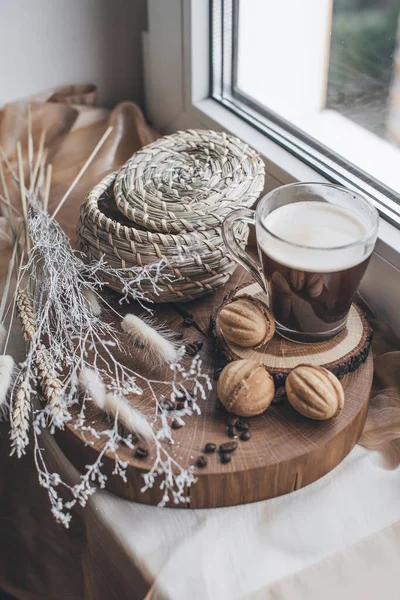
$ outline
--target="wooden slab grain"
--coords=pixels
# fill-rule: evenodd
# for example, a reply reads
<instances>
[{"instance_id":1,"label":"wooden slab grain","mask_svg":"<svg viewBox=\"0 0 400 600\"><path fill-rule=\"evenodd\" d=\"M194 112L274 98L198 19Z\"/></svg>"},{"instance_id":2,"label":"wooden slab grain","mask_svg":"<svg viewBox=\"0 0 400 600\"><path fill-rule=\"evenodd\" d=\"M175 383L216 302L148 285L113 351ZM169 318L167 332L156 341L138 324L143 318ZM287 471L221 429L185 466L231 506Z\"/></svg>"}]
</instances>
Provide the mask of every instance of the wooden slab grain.
<instances>
[{"instance_id":1,"label":"wooden slab grain","mask_svg":"<svg viewBox=\"0 0 400 600\"><path fill-rule=\"evenodd\" d=\"M347 321L347 325L340 333L329 340L317 343L296 343L282 337L276 332L271 340L257 349L241 347L225 339L220 323L220 313L225 306L241 297L254 298L266 305L267 301L266 294L257 283L251 282L234 289L227 295L224 302L216 311L213 326L213 330L221 353L225 356L227 361L242 359L248 359L265 364L269 371L273 376L277 385L283 384L286 377L294 367L302 363L322 366L330 370L341 379L345 374L355 371L366 359L369 353L372 336L372 330L361 308L354 303L351 307Z\"/></svg>"},{"instance_id":2,"label":"wooden slab grain","mask_svg":"<svg viewBox=\"0 0 400 600\"><path fill-rule=\"evenodd\" d=\"M362 431L366 417L373 374L373 359L371 355L355 372L345 375L342 381L345 392L345 407L336 419L323 422L311 421L297 413L286 400L269 408L263 415L250 419L252 438L248 441L239 441L230 463L222 465L218 453L207 455L208 466L194 470L198 480L188 491L189 501L185 508L201 508L220 507L253 502L285 494L309 484L331 471L354 447ZM221 407L216 395L214 373L221 363L221 357L210 330L210 318L222 301L228 289L224 289L211 296L183 305L168 305L157 307L158 315L167 321L172 329L183 332L185 343L200 339L204 343L201 353L204 367L213 382L213 389L201 405L202 414L185 418L185 427L174 432L174 444L169 451L183 465L194 464L207 442L213 442L218 445L229 440L227 436L227 414ZM112 474L114 463L113 457L104 455L104 468L108 475L107 489L127 499L148 504L156 504L162 499L158 486L144 493L140 491L143 485L142 476L152 465L152 456L142 461L134 458L130 449L121 445L118 451L120 457L128 462L127 483ZM102 440L90 439L91 445L86 445L87 437L75 427L79 410L78 405L72 420L57 438L67 456L76 467L82 470L94 460L103 447ZM94 407L90 407L88 417L98 431L109 428L103 417ZM248 276L239 269L228 286L232 289L248 281ZM189 315L193 315L194 325L186 328L182 321ZM151 398L143 398L147 410L151 410ZM129 310L137 310L131 306Z\"/></svg>"}]
</instances>

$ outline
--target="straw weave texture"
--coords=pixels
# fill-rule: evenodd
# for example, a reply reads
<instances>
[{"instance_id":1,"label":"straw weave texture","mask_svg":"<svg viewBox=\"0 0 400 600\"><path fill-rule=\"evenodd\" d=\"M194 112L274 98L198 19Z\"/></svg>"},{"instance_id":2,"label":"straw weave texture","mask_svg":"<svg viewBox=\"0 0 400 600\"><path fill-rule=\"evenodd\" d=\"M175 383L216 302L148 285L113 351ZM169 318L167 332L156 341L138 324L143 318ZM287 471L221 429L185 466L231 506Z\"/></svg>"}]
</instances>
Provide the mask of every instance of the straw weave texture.
<instances>
[{"instance_id":1,"label":"straw weave texture","mask_svg":"<svg viewBox=\"0 0 400 600\"><path fill-rule=\"evenodd\" d=\"M82 206L78 228L78 238L80 246L90 260L104 256L110 265L127 269L137 265L148 265L164 258L166 263L158 283L158 293L154 293L151 283L143 279L140 289L154 302L188 301L212 291L227 282L236 265L228 255L221 236L221 224L225 216L237 206L252 206L264 187L264 166L258 154L238 139L223 133L190 130L163 137L135 153L119 171L105 177L90 193ZM235 233L243 246L247 242L248 226L240 222ZM116 282L110 281L110 286L119 289Z\"/></svg>"}]
</instances>

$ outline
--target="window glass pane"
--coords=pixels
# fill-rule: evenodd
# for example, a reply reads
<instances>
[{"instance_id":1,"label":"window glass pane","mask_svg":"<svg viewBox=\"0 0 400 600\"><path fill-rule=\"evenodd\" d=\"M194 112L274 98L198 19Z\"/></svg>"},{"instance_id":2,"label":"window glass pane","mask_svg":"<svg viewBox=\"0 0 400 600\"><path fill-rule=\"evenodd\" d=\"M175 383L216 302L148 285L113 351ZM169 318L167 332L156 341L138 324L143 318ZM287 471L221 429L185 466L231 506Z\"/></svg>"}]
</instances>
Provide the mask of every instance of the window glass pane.
<instances>
[{"instance_id":1,"label":"window glass pane","mask_svg":"<svg viewBox=\"0 0 400 600\"><path fill-rule=\"evenodd\" d=\"M240 0L238 9L236 89L291 123L347 160L396 191L400 192L400 66L399 0L278 0Z\"/></svg>"}]
</instances>

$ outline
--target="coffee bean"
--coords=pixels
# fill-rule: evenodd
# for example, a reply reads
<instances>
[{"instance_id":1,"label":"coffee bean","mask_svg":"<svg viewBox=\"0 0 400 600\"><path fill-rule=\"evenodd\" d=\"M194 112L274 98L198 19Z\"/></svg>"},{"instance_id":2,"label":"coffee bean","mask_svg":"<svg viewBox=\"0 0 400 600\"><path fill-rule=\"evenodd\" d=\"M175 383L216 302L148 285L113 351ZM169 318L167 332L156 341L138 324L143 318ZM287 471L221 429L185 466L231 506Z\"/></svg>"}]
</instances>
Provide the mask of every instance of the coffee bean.
<instances>
[{"instance_id":1,"label":"coffee bean","mask_svg":"<svg viewBox=\"0 0 400 600\"><path fill-rule=\"evenodd\" d=\"M227 434L230 438L237 438L237 434L235 428L233 427L228 427Z\"/></svg>"},{"instance_id":2,"label":"coffee bean","mask_svg":"<svg viewBox=\"0 0 400 600\"><path fill-rule=\"evenodd\" d=\"M247 431L250 427L250 423L242 419L239 419L236 424L236 429L238 429L240 431Z\"/></svg>"},{"instance_id":3,"label":"coffee bean","mask_svg":"<svg viewBox=\"0 0 400 600\"><path fill-rule=\"evenodd\" d=\"M210 316L208 329L208 333L211 334L213 331L215 327L215 319L211 316Z\"/></svg>"},{"instance_id":4,"label":"coffee bean","mask_svg":"<svg viewBox=\"0 0 400 600\"><path fill-rule=\"evenodd\" d=\"M183 337L183 333L179 332L175 332L177 333L173 333L171 337L172 337L173 340L178 341L182 340L184 336Z\"/></svg>"},{"instance_id":5,"label":"coffee bean","mask_svg":"<svg viewBox=\"0 0 400 600\"><path fill-rule=\"evenodd\" d=\"M182 428L184 426L182 422L175 419L174 419L171 424L171 428L176 430Z\"/></svg>"},{"instance_id":6,"label":"coffee bean","mask_svg":"<svg viewBox=\"0 0 400 600\"><path fill-rule=\"evenodd\" d=\"M237 443L235 442L225 442L219 446L219 451L222 453L229 453L235 451L237 447Z\"/></svg>"},{"instance_id":7,"label":"coffee bean","mask_svg":"<svg viewBox=\"0 0 400 600\"><path fill-rule=\"evenodd\" d=\"M285 388L286 387L282 386L277 389L274 397L272 401L273 406L282 402L286 394L285 392Z\"/></svg>"},{"instance_id":8,"label":"coffee bean","mask_svg":"<svg viewBox=\"0 0 400 600\"><path fill-rule=\"evenodd\" d=\"M193 343L189 343L191 344L187 344L185 348L186 350L186 355L193 357L198 353L198 347Z\"/></svg>"},{"instance_id":9,"label":"coffee bean","mask_svg":"<svg viewBox=\"0 0 400 600\"><path fill-rule=\"evenodd\" d=\"M207 460L205 456L201 455L197 458L196 463L197 467L203 468L207 466Z\"/></svg>"},{"instance_id":10,"label":"coffee bean","mask_svg":"<svg viewBox=\"0 0 400 600\"><path fill-rule=\"evenodd\" d=\"M185 407L185 402L181 401L180 401L176 403L176 410L183 410Z\"/></svg>"},{"instance_id":11,"label":"coffee bean","mask_svg":"<svg viewBox=\"0 0 400 600\"><path fill-rule=\"evenodd\" d=\"M221 453L220 458L221 463L225 464L230 462L231 460L231 455L228 453Z\"/></svg>"},{"instance_id":12,"label":"coffee bean","mask_svg":"<svg viewBox=\"0 0 400 600\"><path fill-rule=\"evenodd\" d=\"M135 449L134 455L136 458L141 459L148 457L149 453L149 452L146 448L139 446Z\"/></svg>"},{"instance_id":13,"label":"coffee bean","mask_svg":"<svg viewBox=\"0 0 400 600\"><path fill-rule=\"evenodd\" d=\"M283 396L281 397L274 397L271 403L271 404L275 406L276 405L277 405L281 404L284 398Z\"/></svg>"},{"instance_id":14,"label":"coffee bean","mask_svg":"<svg viewBox=\"0 0 400 600\"><path fill-rule=\"evenodd\" d=\"M237 423L239 419L236 415L230 414L228 418L228 425L234 427Z\"/></svg>"},{"instance_id":15,"label":"coffee bean","mask_svg":"<svg viewBox=\"0 0 400 600\"><path fill-rule=\"evenodd\" d=\"M195 323L193 317L189 316L182 321L182 325L185 327L189 327L194 325Z\"/></svg>"},{"instance_id":16,"label":"coffee bean","mask_svg":"<svg viewBox=\"0 0 400 600\"><path fill-rule=\"evenodd\" d=\"M251 437L251 432L248 430L241 433L240 438L243 441L248 441Z\"/></svg>"},{"instance_id":17,"label":"coffee bean","mask_svg":"<svg viewBox=\"0 0 400 600\"><path fill-rule=\"evenodd\" d=\"M216 450L216 444L212 443L207 443L205 446L204 451L207 453L214 453Z\"/></svg>"},{"instance_id":18,"label":"coffee bean","mask_svg":"<svg viewBox=\"0 0 400 600\"><path fill-rule=\"evenodd\" d=\"M172 400L168 399L169 400L165 400L161 405L161 406L164 410L171 411L175 409L175 404Z\"/></svg>"}]
</instances>

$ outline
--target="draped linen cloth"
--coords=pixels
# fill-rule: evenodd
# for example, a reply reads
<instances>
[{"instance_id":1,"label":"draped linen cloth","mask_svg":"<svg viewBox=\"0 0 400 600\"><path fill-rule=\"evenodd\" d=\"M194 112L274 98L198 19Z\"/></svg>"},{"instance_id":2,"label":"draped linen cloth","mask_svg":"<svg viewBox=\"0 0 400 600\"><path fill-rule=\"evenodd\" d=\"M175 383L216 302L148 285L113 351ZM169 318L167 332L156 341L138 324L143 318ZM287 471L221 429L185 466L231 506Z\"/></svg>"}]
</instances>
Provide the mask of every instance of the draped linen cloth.
<instances>
[{"instance_id":1,"label":"draped linen cloth","mask_svg":"<svg viewBox=\"0 0 400 600\"><path fill-rule=\"evenodd\" d=\"M198 600L314 600L395 598L398 594L400 550L400 429L400 345L389 329L370 317L374 330L375 379L366 425L359 444L336 469L310 486L276 499L235 507L199 510L165 509L129 502L104 491L95 492L84 509L77 507L69 531L56 524L50 512L46 492L39 487L31 453L19 460L10 456L7 423L0 424L0 586L22 599L59 599L112 600L117 599ZM93 107L94 89L89 85L87 94L72 87L53 91L32 101L33 129L36 146L42 125L46 127L50 161L54 166L51 208L55 206L108 126L112 124L114 128L106 143L58 215L61 224L73 241L80 204L87 191L107 173L119 166L138 149L155 138L155 134L146 124L139 108L131 103L122 103L111 112ZM26 157L26 102L6 106L0 113L0 145L13 165L16 140L21 139ZM79 480L79 473L60 449L54 437L43 433L42 440L49 468L73 485ZM10 252L6 214L0 220L0 278L4 282ZM8 351L18 360L23 358L25 347L17 324L13 329ZM18 191L10 183L14 206L19 207Z\"/></svg>"}]
</instances>

